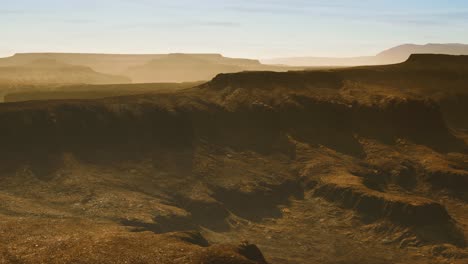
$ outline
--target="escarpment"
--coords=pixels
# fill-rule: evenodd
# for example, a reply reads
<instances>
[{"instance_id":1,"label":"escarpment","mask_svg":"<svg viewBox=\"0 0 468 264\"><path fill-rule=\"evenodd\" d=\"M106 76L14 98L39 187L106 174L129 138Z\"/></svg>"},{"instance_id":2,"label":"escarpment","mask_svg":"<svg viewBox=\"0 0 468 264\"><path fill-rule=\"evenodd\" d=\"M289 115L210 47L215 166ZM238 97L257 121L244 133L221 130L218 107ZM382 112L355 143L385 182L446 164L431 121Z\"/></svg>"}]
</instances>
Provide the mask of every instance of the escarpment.
<instances>
[{"instance_id":1,"label":"escarpment","mask_svg":"<svg viewBox=\"0 0 468 264\"><path fill-rule=\"evenodd\" d=\"M298 95L285 92L285 100L270 103L266 93L263 102L252 99L238 102L235 112L227 107L225 102L219 102L202 99L196 87L191 94L173 94L149 95L141 99L137 96L128 98L124 103L121 99L104 99L96 101L64 101L9 103L0 106L0 120L2 127L0 138L3 148L12 152L27 152L31 149L55 151L77 151L86 149L121 150L137 152L160 148L189 148L201 140L238 148L242 147L265 151L287 151L287 135L312 144L321 144L349 153L359 154L358 137L372 138L393 144L397 139L404 138L414 142L445 150L456 148L459 143L446 127L438 107L434 104L426 101L393 99L370 105L363 105L355 102L349 103L339 98L330 100L306 95ZM254 94L243 98L256 98L259 94ZM191 100L191 105L183 103Z\"/></svg>"}]
</instances>

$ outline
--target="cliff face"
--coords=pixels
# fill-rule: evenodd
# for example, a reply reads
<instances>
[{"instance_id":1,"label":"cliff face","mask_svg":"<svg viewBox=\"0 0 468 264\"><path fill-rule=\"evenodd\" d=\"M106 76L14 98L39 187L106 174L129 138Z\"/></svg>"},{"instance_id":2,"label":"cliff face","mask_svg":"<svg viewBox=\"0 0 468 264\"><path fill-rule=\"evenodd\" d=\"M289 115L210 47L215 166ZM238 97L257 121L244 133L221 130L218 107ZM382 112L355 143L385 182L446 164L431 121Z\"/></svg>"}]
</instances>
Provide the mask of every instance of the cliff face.
<instances>
[{"instance_id":1,"label":"cliff face","mask_svg":"<svg viewBox=\"0 0 468 264\"><path fill-rule=\"evenodd\" d=\"M468 56L458 56L448 55L426 54L414 54L409 57L409 59L403 64L408 67L413 67L422 69L426 69L451 71L457 73L468 72Z\"/></svg>"},{"instance_id":2,"label":"cliff face","mask_svg":"<svg viewBox=\"0 0 468 264\"><path fill-rule=\"evenodd\" d=\"M367 67L359 67L347 70L343 70L341 74L356 85L357 90L365 91L371 94L377 92L396 95L400 97L415 98L427 98L434 101L441 106L441 110L445 118L451 126L466 129L468 123L468 119L461 117L459 114L465 111L466 99L468 93L466 86L468 83L468 56L457 56L430 54L413 54L406 62L399 64L385 66Z\"/></svg>"},{"instance_id":3,"label":"cliff face","mask_svg":"<svg viewBox=\"0 0 468 264\"><path fill-rule=\"evenodd\" d=\"M90 101L72 101L28 102L21 104L8 103L0 106L0 122L4 128L0 132L4 148L10 145L17 150L23 145L26 150L32 145L39 144L61 146L72 144L82 147L102 144L116 147L122 145L143 145L158 146L162 144L180 144L189 146L194 141L205 138L218 140L233 141L230 145L242 145L259 144L266 148L273 143L265 140L276 140L282 135L292 133L303 136L322 144L335 142L336 148L346 139L353 140L354 135L369 137L391 142L399 138L407 138L417 142L435 147L449 147L456 143L447 128L437 105L429 101L408 99L384 98L371 104L364 104L341 97L335 87L340 83L326 74L323 79L312 74L303 79L296 78L297 83L291 82L293 89L285 88L285 84L295 77L296 73L279 73L275 80L270 73L241 73L230 75L220 75L211 82L190 90L173 93L166 93ZM317 96L316 89L328 89L328 97Z\"/></svg>"}]
</instances>

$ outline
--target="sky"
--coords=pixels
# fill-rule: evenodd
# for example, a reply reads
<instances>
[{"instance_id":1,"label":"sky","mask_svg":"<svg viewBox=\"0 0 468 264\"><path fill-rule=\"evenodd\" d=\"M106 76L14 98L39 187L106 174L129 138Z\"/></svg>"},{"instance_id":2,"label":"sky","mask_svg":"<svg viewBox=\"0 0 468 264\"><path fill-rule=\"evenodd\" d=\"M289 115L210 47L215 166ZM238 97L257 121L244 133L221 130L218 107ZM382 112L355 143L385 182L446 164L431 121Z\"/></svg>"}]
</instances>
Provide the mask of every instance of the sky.
<instances>
[{"instance_id":1,"label":"sky","mask_svg":"<svg viewBox=\"0 0 468 264\"><path fill-rule=\"evenodd\" d=\"M372 55L394 46L407 43L423 44L428 43L468 43L468 0L259 0L70 0L0 0L0 56L4 57L21 52L78 52L101 53L219 53L232 57L244 57L261 59L298 56L344 57L366 55Z\"/></svg>"}]
</instances>

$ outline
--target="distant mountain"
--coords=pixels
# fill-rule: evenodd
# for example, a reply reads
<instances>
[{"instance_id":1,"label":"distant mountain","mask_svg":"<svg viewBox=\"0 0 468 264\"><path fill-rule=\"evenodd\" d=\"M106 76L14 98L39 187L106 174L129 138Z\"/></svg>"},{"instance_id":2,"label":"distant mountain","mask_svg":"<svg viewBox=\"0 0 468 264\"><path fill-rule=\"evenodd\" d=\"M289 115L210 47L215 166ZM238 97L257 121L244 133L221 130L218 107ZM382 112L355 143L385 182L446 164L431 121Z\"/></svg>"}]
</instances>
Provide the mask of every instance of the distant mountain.
<instances>
[{"instance_id":1,"label":"distant mountain","mask_svg":"<svg viewBox=\"0 0 468 264\"><path fill-rule=\"evenodd\" d=\"M209 80L221 73L231 73L245 71L272 70L273 71L284 71L290 69L285 67L274 67L261 64L259 61L246 59L234 59L221 56L199 56L187 54L170 54L161 58L154 59L143 65L131 68L124 74L129 77L135 82L187 82L205 80Z\"/></svg>"},{"instance_id":2,"label":"distant mountain","mask_svg":"<svg viewBox=\"0 0 468 264\"><path fill-rule=\"evenodd\" d=\"M120 74L130 67L141 65L151 60L165 56L160 54L148 55L132 55L102 54L71 53L19 53L9 57L0 59L0 66L16 66L30 63L37 60L47 59L56 60L68 64L85 66L91 68L96 71L108 74Z\"/></svg>"},{"instance_id":3,"label":"distant mountain","mask_svg":"<svg viewBox=\"0 0 468 264\"><path fill-rule=\"evenodd\" d=\"M21 84L76 84L80 83L97 84L122 83L129 83L130 79L120 76L99 73L88 67L68 64L52 59L40 58L24 64L4 66L0 66L0 79L2 83Z\"/></svg>"},{"instance_id":4,"label":"distant mountain","mask_svg":"<svg viewBox=\"0 0 468 264\"><path fill-rule=\"evenodd\" d=\"M277 64L293 66L347 66L370 65L378 65L399 63L408 59L411 54L436 54L459 55L468 55L468 45L462 44L428 44L424 45L404 44L384 51L374 56L355 57L343 58L311 57L301 57L281 58L262 61L267 64Z\"/></svg>"},{"instance_id":5,"label":"distant mountain","mask_svg":"<svg viewBox=\"0 0 468 264\"><path fill-rule=\"evenodd\" d=\"M243 71L269 70L274 71L285 71L295 69L291 67L284 67L265 65L256 60L247 59L229 58L223 56L219 54L159 54L139 55L121 54L123 55L109 54L83 54L61 53L25 53L21 54L16 54L11 57L0 59L0 66L6 66L10 67L32 63L39 60L54 60L61 63L66 64L78 65L87 67L97 72L114 75L122 75L131 78L133 82L139 83L150 82L187 82L205 80L209 80L220 73L229 73Z\"/></svg>"}]
</instances>

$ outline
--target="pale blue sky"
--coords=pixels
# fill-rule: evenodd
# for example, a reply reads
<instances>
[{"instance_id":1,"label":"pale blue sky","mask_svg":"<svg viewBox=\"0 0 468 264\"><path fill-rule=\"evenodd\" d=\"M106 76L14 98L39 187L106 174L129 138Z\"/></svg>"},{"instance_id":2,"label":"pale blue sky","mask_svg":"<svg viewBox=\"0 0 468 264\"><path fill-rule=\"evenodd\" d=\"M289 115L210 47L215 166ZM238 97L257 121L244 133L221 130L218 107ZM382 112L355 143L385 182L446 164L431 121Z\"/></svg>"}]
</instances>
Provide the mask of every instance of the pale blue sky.
<instances>
[{"instance_id":1,"label":"pale blue sky","mask_svg":"<svg viewBox=\"0 0 468 264\"><path fill-rule=\"evenodd\" d=\"M343 56L372 55L384 49L403 43L468 43L468 0L284 0L197 0L4 0L0 0L0 56L7 56L17 52L43 52L47 51L66 52L131 53L166 53L170 52L205 53L221 53L228 56L263 58L294 56Z\"/></svg>"}]
</instances>

